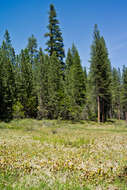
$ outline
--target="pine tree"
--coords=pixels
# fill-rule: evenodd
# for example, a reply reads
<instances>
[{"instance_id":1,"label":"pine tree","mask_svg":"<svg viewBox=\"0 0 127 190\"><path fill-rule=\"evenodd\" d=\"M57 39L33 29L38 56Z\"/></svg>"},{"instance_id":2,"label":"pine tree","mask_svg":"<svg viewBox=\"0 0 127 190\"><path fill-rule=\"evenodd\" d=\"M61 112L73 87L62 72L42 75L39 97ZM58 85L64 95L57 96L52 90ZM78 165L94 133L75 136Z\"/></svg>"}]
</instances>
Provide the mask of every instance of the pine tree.
<instances>
[{"instance_id":1,"label":"pine tree","mask_svg":"<svg viewBox=\"0 0 127 190\"><path fill-rule=\"evenodd\" d=\"M36 117L37 111L37 99L34 87L34 84L33 73L31 61L28 49L26 49L21 51L20 60L20 79L21 77L20 86L20 101L24 108L25 116L28 117Z\"/></svg>"},{"instance_id":2,"label":"pine tree","mask_svg":"<svg viewBox=\"0 0 127 190\"><path fill-rule=\"evenodd\" d=\"M107 49L105 43L104 38L100 36L99 29L98 31L97 25L95 25L94 32L94 39L93 43L91 47L91 58L90 63L91 61L90 73L91 71L92 84L94 88L94 93L96 97L97 101L98 111L98 122L102 121L102 122L106 121L107 115L110 108L111 100L111 94L110 90L111 78L111 74L110 61L109 61Z\"/></svg>"},{"instance_id":3,"label":"pine tree","mask_svg":"<svg viewBox=\"0 0 127 190\"><path fill-rule=\"evenodd\" d=\"M93 82L93 76L92 78L93 73L90 71L87 76L86 89L86 102L84 110L84 118L90 120L96 120L97 114L96 116L97 110L97 106L96 97L95 90Z\"/></svg>"},{"instance_id":4,"label":"pine tree","mask_svg":"<svg viewBox=\"0 0 127 190\"><path fill-rule=\"evenodd\" d=\"M35 61L34 59L37 57L37 52L38 54L37 47L37 41L35 37L34 36L33 34L32 36L28 38L28 42L27 47L30 57L31 61L31 64L34 65Z\"/></svg>"},{"instance_id":5,"label":"pine tree","mask_svg":"<svg viewBox=\"0 0 127 190\"><path fill-rule=\"evenodd\" d=\"M2 44L2 47L0 49L0 105L1 103L0 110L0 119L3 120L8 120L12 118L12 109L15 98L14 99L15 83L14 74L13 65L11 57L9 53L10 53L9 49L11 46L10 47L11 42L8 31L7 34L7 38L5 34L5 39Z\"/></svg>"},{"instance_id":6,"label":"pine tree","mask_svg":"<svg viewBox=\"0 0 127 190\"><path fill-rule=\"evenodd\" d=\"M12 47L10 35L8 31L9 30L6 30L4 36L4 40L2 46L3 49L6 50L7 57L8 57L13 65L15 65L15 52L13 47Z\"/></svg>"},{"instance_id":7,"label":"pine tree","mask_svg":"<svg viewBox=\"0 0 127 190\"><path fill-rule=\"evenodd\" d=\"M13 87L14 99L14 103L16 100L16 77L15 79L16 75L15 68L16 64L16 60L15 51L12 45L11 38L9 33L8 30L6 30L4 35L4 39L2 45L2 50L5 52L3 53L7 55L5 56L9 59L12 69L12 70L14 77L14 81L13 85L12 89Z\"/></svg>"},{"instance_id":8,"label":"pine tree","mask_svg":"<svg viewBox=\"0 0 127 190\"><path fill-rule=\"evenodd\" d=\"M69 119L79 119L81 111L85 103L85 99L86 87L84 74L83 67L82 69L80 58L77 50L74 44L73 45L71 50L71 52L69 48L66 61L65 81L65 85L66 85L65 89L66 97L66 107L67 109L66 114Z\"/></svg>"},{"instance_id":9,"label":"pine tree","mask_svg":"<svg viewBox=\"0 0 127 190\"><path fill-rule=\"evenodd\" d=\"M87 83L87 71L85 66L84 68L84 73L85 83Z\"/></svg>"},{"instance_id":10,"label":"pine tree","mask_svg":"<svg viewBox=\"0 0 127 190\"><path fill-rule=\"evenodd\" d=\"M127 122L127 67L123 66L122 81L123 79L122 90L122 104L123 114L124 120L125 118Z\"/></svg>"},{"instance_id":11,"label":"pine tree","mask_svg":"<svg viewBox=\"0 0 127 190\"><path fill-rule=\"evenodd\" d=\"M112 114L114 118L118 118L120 121L120 116L121 108L120 103L121 105L121 78L120 69L116 70L118 69L114 68L112 70L112 84L111 82L112 86Z\"/></svg>"},{"instance_id":12,"label":"pine tree","mask_svg":"<svg viewBox=\"0 0 127 190\"><path fill-rule=\"evenodd\" d=\"M81 65L81 62L79 54L75 46L73 44L72 50L73 52L74 50L74 54L72 51L73 61L73 64L72 69L74 81L73 91L75 99L76 104L82 107L83 104L84 106L85 100L85 90L86 92L85 79L83 69Z\"/></svg>"},{"instance_id":13,"label":"pine tree","mask_svg":"<svg viewBox=\"0 0 127 190\"><path fill-rule=\"evenodd\" d=\"M35 82L36 88L38 99L38 118L40 119L44 118L48 118L48 102L49 98L48 89L48 78L49 62L49 57L43 53L41 48L40 47L38 58L36 62L35 69Z\"/></svg>"},{"instance_id":14,"label":"pine tree","mask_svg":"<svg viewBox=\"0 0 127 190\"><path fill-rule=\"evenodd\" d=\"M45 37L48 37L49 39L46 44L47 46L46 51L48 52L49 56L52 56L55 51L56 55L58 58L61 64L61 68L63 69L65 68L65 64L63 62L63 58L65 57L64 48L63 40L61 31L59 25L59 21L57 19L56 11L53 4L50 5L49 18L49 25L47 27L49 31L49 32L45 34Z\"/></svg>"},{"instance_id":15,"label":"pine tree","mask_svg":"<svg viewBox=\"0 0 127 190\"><path fill-rule=\"evenodd\" d=\"M61 72L62 74L62 72L59 59L57 57L56 53L54 52L50 58L50 62L48 72L48 93L49 97L48 106L48 117L51 119L55 119L59 117L62 117L62 114L64 105L63 101L64 97L64 83L63 78Z\"/></svg>"}]
</instances>

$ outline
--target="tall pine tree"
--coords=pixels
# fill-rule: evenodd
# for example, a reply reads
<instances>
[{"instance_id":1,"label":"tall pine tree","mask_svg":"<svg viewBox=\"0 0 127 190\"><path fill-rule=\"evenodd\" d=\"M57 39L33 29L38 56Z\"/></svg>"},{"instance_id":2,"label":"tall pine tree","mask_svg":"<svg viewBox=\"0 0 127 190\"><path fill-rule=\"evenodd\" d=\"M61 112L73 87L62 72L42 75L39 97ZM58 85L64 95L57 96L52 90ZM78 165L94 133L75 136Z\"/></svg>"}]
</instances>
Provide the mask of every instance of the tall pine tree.
<instances>
[{"instance_id":1,"label":"tall pine tree","mask_svg":"<svg viewBox=\"0 0 127 190\"><path fill-rule=\"evenodd\" d=\"M123 82L122 87L122 104L123 114L123 118L126 119L127 122L127 67L123 66L123 70L122 79L123 80L122 84Z\"/></svg>"},{"instance_id":2,"label":"tall pine tree","mask_svg":"<svg viewBox=\"0 0 127 190\"><path fill-rule=\"evenodd\" d=\"M91 47L91 61L90 59L91 65L90 70L91 74L93 89L94 89L93 93L95 94L97 102L98 112L98 122L102 121L102 122L106 121L108 113L109 108L110 110L111 98L111 93L110 89L111 79L111 74L110 61L109 61L107 49L105 43L104 38L100 36L99 29L98 31L97 25L95 25L94 32L94 39L93 43Z\"/></svg>"},{"instance_id":3,"label":"tall pine tree","mask_svg":"<svg viewBox=\"0 0 127 190\"><path fill-rule=\"evenodd\" d=\"M14 70L13 66L12 57L10 51L11 50L12 50L11 42L9 33L6 30L4 38L5 36L5 38L0 49L0 105L1 103L0 110L0 119L4 120L8 120L12 118L12 110L13 104L15 100L14 91L15 93L15 85Z\"/></svg>"},{"instance_id":4,"label":"tall pine tree","mask_svg":"<svg viewBox=\"0 0 127 190\"><path fill-rule=\"evenodd\" d=\"M86 88L85 77L83 69L81 65L80 57L76 48L74 44L73 45L71 51L69 48L66 61L65 79L65 92L66 96L65 97L66 111L66 115L67 119L79 119L83 107L85 103Z\"/></svg>"},{"instance_id":5,"label":"tall pine tree","mask_svg":"<svg viewBox=\"0 0 127 190\"><path fill-rule=\"evenodd\" d=\"M38 100L38 115L37 113L38 119L47 118L48 118L48 103L49 99L48 88L48 80L49 72L48 74L49 66L49 57L43 53L41 48L40 47L38 58L35 65L35 81L36 89Z\"/></svg>"},{"instance_id":6,"label":"tall pine tree","mask_svg":"<svg viewBox=\"0 0 127 190\"><path fill-rule=\"evenodd\" d=\"M20 60L20 80L21 78L20 85L20 95L19 99L24 108L24 110L23 108L26 117L36 117L37 111L37 99L34 86L34 82L32 66L30 57L29 52L29 51L27 48L21 51Z\"/></svg>"},{"instance_id":7,"label":"tall pine tree","mask_svg":"<svg viewBox=\"0 0 127 190\"><path fill-rule=\"evenodd\" d=\"M62 72L59 59L57 57L56 53L54 52L50 58L50 62L48 72L48 91L49 99L48 103L49 117L51 119L60 117L64 117L62 115L64 104L64 83L62 74L61 74Z\"/></svg>"},{"instance_id":8,"label":"tall pine tree","mask_svg":"<svg viewBox=\"0 0 127 190\"><path fill-rule=\"evenodd\" d=\"M64 50L64 46L63 42L62 33L59 26L59 21L58 21L56 12L55 8L53 4L50 5L49 18L49 23L47 27L49 31L45 34L45 37L48 37L48 41L46 43L47 46L46 51L48 52L49 56L52 56L55 51L56 55L58 58L61 64L61 68L64 69L65 67L65 63L64 65L63 59L65 56Z\"/></svg>"},{"instance_id":9,"label":"tall pine tree","mask_svg":"<svg viewBox=\"0 0 127 190\"><path fill-rule=\"evenodd\" d=\"M113 117L119 119L120 121L121 109L121 105L120 107L121 101L121 78L120 69L116 70L118 69L114 68L112 70L112 80L111 84L112 94L112 115Z\"/></svg>"}]
</instances>

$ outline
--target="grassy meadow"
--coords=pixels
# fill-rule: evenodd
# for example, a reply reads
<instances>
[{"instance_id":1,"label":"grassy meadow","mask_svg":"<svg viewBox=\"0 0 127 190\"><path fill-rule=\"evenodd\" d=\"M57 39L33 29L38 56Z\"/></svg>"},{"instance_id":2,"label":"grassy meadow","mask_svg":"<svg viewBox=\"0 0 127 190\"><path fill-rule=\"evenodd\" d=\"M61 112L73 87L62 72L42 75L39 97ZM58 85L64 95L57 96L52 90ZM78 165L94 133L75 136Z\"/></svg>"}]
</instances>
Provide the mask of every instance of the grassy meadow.
<instances>
[{"instance_id":1,"label":"grassy meadow","mask_svg":"<svg viewBox=\"0 0 127 190\"><path fill-rule=\"evenodd\" d=\"M75 123L67 121L52 121L44 120L40 121L29 119L22 120L14 120L8 123L0 122L0 190L54 190L121 190L127 190L127 124L123 121L115 121L102 124L98 124L94 122L88 122L84 121Z\"/></svg>"}]
</instances>

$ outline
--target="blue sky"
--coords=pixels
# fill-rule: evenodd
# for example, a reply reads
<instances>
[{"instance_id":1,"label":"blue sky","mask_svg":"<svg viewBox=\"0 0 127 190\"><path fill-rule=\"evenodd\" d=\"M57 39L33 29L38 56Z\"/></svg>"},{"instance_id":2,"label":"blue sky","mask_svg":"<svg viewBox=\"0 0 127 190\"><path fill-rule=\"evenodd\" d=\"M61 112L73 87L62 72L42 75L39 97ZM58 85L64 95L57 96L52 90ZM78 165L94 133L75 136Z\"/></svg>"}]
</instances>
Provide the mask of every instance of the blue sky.
<instances>
[{"instance_id":1,"label":"blue sky","mask_svg":"<svg viewBox=\"0 0 127 190\"><path fill-rule=\"evenodd\" d=\"M16 52L20 52L21 49L26 47L28 37L30 37L33 33L37 39L39 48L41 46L44 50L46 39L44 38L44 34L47 30L46 27L48 23L48 14L49 6L52 2L55 6L58 18L63 35L66 53L68 48L71 47L72 43L74 42L78 49L82 62L83 66L89 67L90 52L90 48L93 38L93 30L94 24L98 24L101 35L103 35L105 39L109 53L110 61L111 59L112 66L122 68L122 65L127 65L127 4L127 0L0 0L0 41L2 41L5 30L8 29L11 36L12 42Z\"/></svg>"}]
</instances>

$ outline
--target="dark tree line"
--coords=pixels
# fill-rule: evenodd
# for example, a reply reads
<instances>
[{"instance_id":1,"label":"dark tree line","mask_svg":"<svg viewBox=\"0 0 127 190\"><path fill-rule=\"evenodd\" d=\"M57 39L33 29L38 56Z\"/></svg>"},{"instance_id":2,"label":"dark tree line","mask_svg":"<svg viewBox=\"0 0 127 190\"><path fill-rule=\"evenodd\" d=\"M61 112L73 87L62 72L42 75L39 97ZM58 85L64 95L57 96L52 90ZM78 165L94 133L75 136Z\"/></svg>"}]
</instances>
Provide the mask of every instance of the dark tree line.
<instances>
[{"instance_id":1,"label":"dark tree line","mask_svg":"<svg viewBox=\"0 0 127 190\"><path fill-rule=\"evenodd\" d=\"M100 35L97 25L94 26L93 41L91 48L90 67L88 74L85 67L83 69L79 54L74 43L71 48L68 49L67 56L65 57L64 45L62 35L54 6L50 4L48 31L45 35L47 39L47 48L44 50L48 53L44 53L41 48L38 50L37 45L37 41L33 34L28 40L28 43L26 48L22 50L20 54L16 55L11 43L9 32L5 31L4 39L0 47L0 120L5 120L7 121L13 118L23 118L54 119L77 120L81 119L96 120L99 122L105 122L108 118L127 119L127 69L124 65L122 73L120 69L112 68L108 55L108 52L105 41L103 36Z\"/></svg>"}]
</instances>

